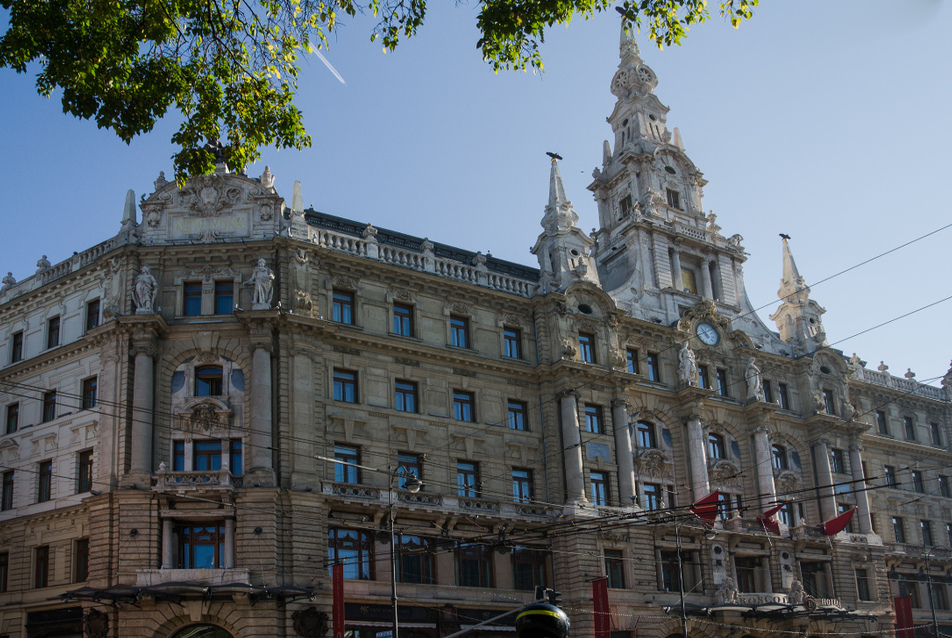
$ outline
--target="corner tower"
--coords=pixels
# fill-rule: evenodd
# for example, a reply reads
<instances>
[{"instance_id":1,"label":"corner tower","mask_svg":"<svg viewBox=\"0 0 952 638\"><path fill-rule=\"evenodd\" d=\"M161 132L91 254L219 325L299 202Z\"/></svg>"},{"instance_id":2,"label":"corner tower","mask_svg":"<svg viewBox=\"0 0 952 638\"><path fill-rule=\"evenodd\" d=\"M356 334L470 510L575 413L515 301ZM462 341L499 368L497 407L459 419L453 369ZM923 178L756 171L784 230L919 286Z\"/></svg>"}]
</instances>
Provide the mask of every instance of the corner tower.
<instances>
[{"instance_id":1,"label":"corner tower","mask_svg":"<svg viewBox=\"0 0 952 638\"><path fill-rule=\"evenodd\" d=\"M810 289L798 270L789 245L789 237L782 236L783 245L782 250L783 274L778 294L781 304L770 318L776 323L781 339L808 352L820 347L829 346L820 316L826 311L815 301L810 299Z\"/></svg>"}]
</instances>

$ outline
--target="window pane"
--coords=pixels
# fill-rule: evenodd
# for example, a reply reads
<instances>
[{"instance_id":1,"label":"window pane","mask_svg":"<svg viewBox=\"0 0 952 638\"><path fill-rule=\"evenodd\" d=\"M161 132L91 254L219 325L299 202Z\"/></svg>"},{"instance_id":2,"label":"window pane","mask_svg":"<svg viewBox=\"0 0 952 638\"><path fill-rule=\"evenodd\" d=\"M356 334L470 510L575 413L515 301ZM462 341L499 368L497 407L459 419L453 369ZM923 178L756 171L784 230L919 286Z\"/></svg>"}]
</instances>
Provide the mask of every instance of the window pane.
<instances>
[{"instance_id":1,"label":"window pane","mask_svg":"<svg viewBox=\"0 0 952 638\"><path fill-rule=\"evenodd\" d=\"M184 298L183 309L185 316L197 316L201 315L202 297L202 286L201 282L185 282L183 285L183 294Z\"/></svg>"},{"instance_id":2,"label":"window pane","mask_svg":"<svg viewBox=\"0 0 952 638\"><path fill-rule=\"evenodd\" d=\"M354 322L354 293L346 291L333 290L332 317L334 322L352 325Z\"/></svg>"},{"instance_id":3,"label":"window pane","mask_svg":"<svg viewBox=\"0 0 952 638\"><path fill-rule=\"evenodd\" d=\"M233 281L215 281L215 314L222 315L232 313L234 308L234 298L233 293L234 285Z\"/></svg>"},{"instance_id":4,"label":"window pane","mask_svg":"<svg viewBox=\"0 0 952 638\"><path fill-rule=\"evenodd\" d=\"M396 334L409 337L412 337L414 333L413 328L413 307L405 304L394 303L393 308L393 332Z\"/></svg>"}]
</instances>

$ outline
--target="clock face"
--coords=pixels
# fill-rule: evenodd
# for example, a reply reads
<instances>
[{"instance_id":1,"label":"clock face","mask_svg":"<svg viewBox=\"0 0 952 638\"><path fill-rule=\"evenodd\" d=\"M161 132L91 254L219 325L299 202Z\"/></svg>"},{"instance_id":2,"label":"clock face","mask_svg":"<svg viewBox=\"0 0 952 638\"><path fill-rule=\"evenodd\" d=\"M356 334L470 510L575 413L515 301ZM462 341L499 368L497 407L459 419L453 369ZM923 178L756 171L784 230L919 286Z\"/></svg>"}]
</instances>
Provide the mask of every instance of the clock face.
<instances>
[{"instance_id":1,"label":"clock face","mask_svg":"<svg viewBox=\"0 0 952 638\"><path fill-rule=\"evenodd\" d=\"M718 343L719 339L719 335L716 329L708 323L699 323L696 328L696 334L701 342L707 345L712 346Z\"/></svg>"}]
</instances>

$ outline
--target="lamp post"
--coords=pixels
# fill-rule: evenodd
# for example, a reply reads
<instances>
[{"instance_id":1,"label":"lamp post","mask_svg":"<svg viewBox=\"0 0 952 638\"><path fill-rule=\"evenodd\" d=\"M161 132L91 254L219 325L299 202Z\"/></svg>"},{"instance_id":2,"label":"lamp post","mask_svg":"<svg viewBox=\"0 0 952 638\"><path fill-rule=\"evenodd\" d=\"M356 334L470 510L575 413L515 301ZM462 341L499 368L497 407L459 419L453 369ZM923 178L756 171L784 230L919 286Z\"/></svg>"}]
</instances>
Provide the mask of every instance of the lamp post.
<instances>
[{"instance_id":1,"label":"lamp post","mask_svg":"<svg viewBox=\"0 0 952 638\"><path fill-rule=\"evenodd\" d=\"M388 470L389 477L388 488L388 503L390 530L391 591L392 613L392 638L398 638L399 631L397 591L396 587L397 579L396 542L396 535L394 521L394 479L400 477L405 479L404 485L405 489L412 493L417 493L422 486L422 482L417 478L413 472L408 472L401 466L394 468L389 465Z\"/></svg>"}]
</instances>

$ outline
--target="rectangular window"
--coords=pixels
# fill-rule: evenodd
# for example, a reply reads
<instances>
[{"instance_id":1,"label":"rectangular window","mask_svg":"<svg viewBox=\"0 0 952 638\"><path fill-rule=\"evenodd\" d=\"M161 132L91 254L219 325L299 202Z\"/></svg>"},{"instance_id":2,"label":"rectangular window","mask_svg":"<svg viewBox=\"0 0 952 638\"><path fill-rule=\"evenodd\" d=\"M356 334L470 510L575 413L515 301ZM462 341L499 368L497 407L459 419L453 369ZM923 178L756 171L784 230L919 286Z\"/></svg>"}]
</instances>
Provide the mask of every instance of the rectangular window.
<instances>
[{"instance_id":1,"label":"rectangular window","mask_svg":"<svg viewBox=\"0 0 952 638\"><path fill-rule=\"evenodd\" d=\"M884 482L887 487L898 487L898 483L896 479L896 471L894 466L890 466L886 465L884 468Z\"/></svg>"},{"instance_id":2,"label":"rectangular window","mask_svg":"<svg viewBox=\"0 0 952 638\"><path fill-rule=\"evenodd\" d=\"M751 592L762 591L759 584L762 570L762 561L760 557L744 556L734 556L735 571L737 578L737 587L740 592Z\"/></svg>"},{"instance_id":3,"label":"rectangular window","mask_svg":"<svg viewBox=\"0 0 952 638\"><path fill-rule=\"evenodd\" d=\"M711 385L707 366L703 365L699 365L697 368L698 374L698 379L700 387L706 389L710 389Z\"/></svg>"},{"instance_id":4,"label":"rectangular window","mask_svg":"<svg viewBox=\"0 0 952 638\"><path fill-rule=\"evenodd\" d=\"M407 381L395 380L395 409L402 412L417 413L417 384L413 382Z\"/></svg>"},{"instance_id":5,"label":"rectangular window","mask_svg":"<svg viewBox=\"0 0 952 638\"><path fill-rule=\"evenodd\" d=\"M458 461L457 466L457 476L458 496L469 498L477 498L480 494L479 469L478 463L466 461Z\"/></svg>"},{"instance_id":6,"label":"rectangular window","mask_svg":"<svg viewBox=\"0 0 952 638\"><path fill-rule=\"evenodd\" d=\"M914 491L920 493L925 493L923 475L921 471L913 470L911 473L911 478Z\"/></svg>"},{"instance_id":7,"label":"rectangular window","mask_svg":"<svg viewBox=\"0 0 952 638\"><path fill-rule=\"evenodd\" d=\"M668 188L666 192L667 205L678 210L681 210L680 198L680 194L678 191Z\"/></svg>"},{"instance_id":8,"label":"rectangular window","mask_svg":"<svg viewBox=\"0 0 952 638\"><path fill-rule=\"evenodd\" d=\"M34 549L34 588L43 588L49 586L50 555L49 546L41 546Z\"/></svg>"},{"instance_id":9,"label":"rectangular window","mask_svg":"<svg viewBox=\"0 0 952 638\"><path fill-rule=\"evenodd\" d=\"M631 211L633 207L633 202L632 197L629 193L621 199L619 203L620 215L623 216L628 215Z\"/></svg>"},{"instance_id":10,"label":"rectangular window","mask_svg":"<svg viewBox=\"0 0 952 638\"><path fill-rule=\"evenodd\" d=\"M950 488L949 477L941 475L938 478L939 492L941 496L946 497L952 497L952 491Z\"/></svg>"},{"instance_id":11,"label":"rectangular window","mask_svg":"<svg viewBox=\"0 0 952 638\"><path fill-rule=\"evenodd\" d=\"M97 404L98 382L97 377L90 377L82 381L82 410L89 410L95 408Z\"/></svg>"},{"instance_id":12,"label":"rectangular window","mask_svg":"<svg viewBox=\"0 0 952 638\"><path fill-rule=\"evenodd\" d=\"M531 502L533 496L532 483L532 471L528 469L513 468L512 472L513 488L513 494L514 502L519 502L526 503Z\"/></svg>"},{"instance_id":13,"label":"rectangular window","mask_svg":"<svg viewBox=\"0 0 952 638\"><path fill-rule=\"evenodd\" d=\"M769 380L763 380L762 384L763 384L764 401L767 403L772 404L774 403L774 396L771 383Z\"/></svg>"},{"instance_id":14,"label":"rectangular window","mask_svg":"<svg viewBox=\"0 0 952 638\"><path fill-rule=\"evenodd\" d=\"M607 506L609 498L609 486L607 473L592 471L590 474L590 479L591 501L593 505L602 506Z\"/></svg>"},{"instance_id":15,"label":"rectangular window","mask_svg":"<svg viewBox=\"0 0 952 638\"><path fill-rule=\"evenodd\" d=\"M718 394L725 397L729 396L729 385L727 375L727 370L718 368L716 371L716 378L717 386L716 390Z\"/></svg>"},{"instance_id":16,"label":"rectangular window","mask_svg":"<svg viewBox=\"0 0 952 638\"><path fill-rule=\"evenodd\" d=\"M353 446L339 445L335 445L335 459L341 462L335 463L335 481L339 483L358 484L360 480L360 475L359 468L355 466L359 463L359 449Z\"/></svg>"},{"instance_id":17,"label":"rectangular window","mask_svg":"<svg viewBox=\"0 0 952 638\"><path fill-rule=\"evenodd\" d=\"M455 553L457 577L457 585L461 587L475 587L488 588L492 587L492 574L491 570L492 558L491 548L485 544L461 542L457 544Z\"/></svg>"},{"instance_id":18,"label":"rectangular window","mask_svg":"<svg viewBox=\"0 0 952 638\"><path fill-rule=\"evenodd\" d=\"M594 335L587 333L579 333L579 354L581 362L591 363L595 363L594 339Z\"/></svg>"},{"instance_id":19,"label":"rectangular window","mask_svg":"<svg viewBox=\"0 0 952 638\"><path fill-rule=\"evenodd\" d=\"M234 309L234 280L215 281L215 315L223 315L232 314Z\"/></svg>"},{"instance_id":20,"label":"rectangular window","mask_svg":"<svg viewBox=\"0 0 952 638\"><path fill-rule=\"evenodd\" d=\"M830 415L836 415L835 402L835 398L832 390L824 389L821 391L824 407L825 412Z\"/></svg>"},{"instance_id":21,"label":"rectangular window","mask_svg":"<svg viewBox=\"0 0 952 638\"><path fill-rule=\"evenodd\" d=\"M676 551L661 551L661 589L664 591L675 592L679 591L679 580L678 575L679 563L678 556ZM690 558L689 553L685 552L682 556L680 563L682 568L682 577L685 592L692 591L696 586L695 580L692 576L694 569L694 565Z\"/></svg>"},{"instance_id":22,"label":"rectangular window","mask_svg":"<svg viewBox=\"0 0 952 638\"><path fill-rule=\"evenodd\" d=\"M892 525L894 533L894 538L896 543L905 543L906 539L903 519L901 517L897 517L893 516L892 519Z\"/></svg>"},{"instance_id":23,"label":"rectangular window","mask_svg":"<svg viewBox=\"0 0 952 638\"><path fill-rule=\"evenodd\" d=\"M52 474L52 460L45 460L38 463L38 480L37 503L48 502L51 498Z\"/></svg>"},{"instance_id":24,"label":"rectangular window","mask_svg":"<svg viewBox=\"0 0 952 638\"><path fill-rule=\"evenodd\" d=\"M926 520L920 520L920 528L923 547L930 547L934 545L934 540L932 532L931 522Z\"/></svg>"},{"instance_id":25,"label":"rectangular window","mask_svg":"<svg viewBox=\"0 0 952 638\"><path fill-rule=\"evenodd\" d=\"M654 426L650 422L640 421L637 424L637 437L638 447L645 448L657 448L657 439Z\"/></svg>"},{"instance_id":26,"label":"rectangular window","mask_svg":"<svg viewBox=\"0 0 952 638\"><path fill-rule=\"evenodd\" d=\"M173 441L173 454L172 463L173 471L180 472L185 471L185 441Z\"/></svg>"},{"instance_id":27,"label":"rectangular window","mask_svg":"<svg viewBox=\"0 0 952 638\"><path fill-rule=\"evenodd\" d=\"M335 368L333 372L333 388L334 400L352 403L357 403L357 373L352 371L341 370Z\"/></svg>"},{"instance_id":28,"label":"rectangular window","mask_svg":"<svg viewBox=\"0 0 952 638\"><path fill-rule=\"evenodd\" d=\"M4 471L2 475L2 497L0 497L0 510L6 511L13 508L14 498L14 470Z\"/></svg>"},{"instance_id":29,"label":"rectangular window","mask_svg":"<svg viewBox=\"0 0 952 638\"><path fill-rule=\"evenodd\" d=\"M937 422L930 422L930 432L932 440L933 445L941 447L942 443L939 425Z\"/></svg>"},{"instance_id":30,"label":"rectangular window","mask_svg":"<svg viewBox=\"0 0 952 638\"><path fill-rule=\"evenodd\" d=\"M644 508L650 511L663 509L664 506L663 499L662 485L658 484L645 483L643 486Z\"/></svg>"},{"instance_id":31,"label":"rectangular window","mask_svg":"<svg viewBox=\"0 0 952 638\"><path fill-rule=\"evenodd\" d=\"M522 358L521 346L521 331L514 328L504 328L503 334L504 344L504 356L509 358L520 359Z\"/></svg>"},{"instance_id":32,"label":"rectangular window","mask_svg":"<svg viewBox=\"0 0 952 638\"><path fill-rule=\"evenodd\" d=\"M49 318L47 324L47 349L55 348L60 345L60 316Z\"/></svg>"},{"instance_id":33,"label":"rectangular window","mask_svg":"<svg viewBox=\"0 0 952 638\"><path fill-rule=\"evenodd\" d=\"M856 569L855 571L857 590L857 598L861 601L871 601L871 590L869 581L868 572L866 569Z\"/></svg>"},{"instance_id":34,"label":"rectangular window","mask_svg":"<svg viewBox=\"0 0 952 638\"><path fill-rule=\"evenodd\" d=\"M935 601L935 605L936 609L944 611L949 610L949 602L948 598L947 587L944 583L933 580L933 593Z\"/></svg>"},{"instance_id":35,"label":"rectangular window","mask_svg":"<svg viewBox=\"0 0 952 638\"><path fill-rule=\"evenodd\" d=\"M514 546L510 552L513 581L513 588L518 590L531 591L537 586L544 585L548 582L546 576L546 551L518 546Z\"/></svg>"},{"instance_id":36,"label":"rectangular window","mask_svg":"<svg viewBox=\"0 0 952 638\"><path fill-rule=\"evenodd\" d=\"M54 420L56 417L56 406L57 394L55 390L43 393L42 417L42 421L46 422Z\"/></svg>"},{"instance_id":37,"label":"rectangular window","mask_svg":"<svg viewBox=\"0 0 952 638\"><path fill-rule=\"evenodd\" d=\"M406 483L408 478L412 476L418 479L422 480L423 476L422 471L422 457L418 454L407 452L400 452L398 455L398 487L401 489L406 489Z\"/></svg>"},{"instance_id":38,"label":"rectangular window","mask_svg":"<svg viewBox=\"0 0 952 638\"><path fill-rule=\"evenodd\" d=\"M89 538L78 539L74 542L73 563L73 583L85 582L88 578L89 566Z\"/></svg>"},{"instance_id":39,"label":"rectangular window","mask_svg":"<svg viewBox=\"0 0 952 638\"><path fill-rule=\"evenodd\" d=\"M373 580L373 540L370 532L335 528L330 528L328 532L328 558L329 565L342 564L344 578L355 580Z\"/></svg>"},{"instance_id":40,"label":"rectangular window","mask_svg":"<svg viewBox=\"0 0 952 638\"><path fill-rule=\"evenodd\" d=\"M393 305L393 332L395 334L407 337L414 337L413 312L413 306L395 302Z\"/></svg>"},{"instance_id":41,"label":"rectangular window","mask_svg":"<svg viewBox=\"0 0 952 638\"><path fill-rule=\"evenodd\" d=\"M221 396L224 390L223 383L223 370L221 366L204 366L195 368L195 385L194 396Z\"/></svg>"},{"instance_id":42,"label":"rectangular window","mask_svg":"<svg viewBox=\"0 0 952 638\"><path fill-rule=\"evenodd\" d=\"M89 301L86 305L86 319L85 328L87 332L99 326L100 320L101 303L99 299Z\"/></svg>"},{"instance_id":43,"label":"rectangular window","mask_svg":"<svg viewBox=\"0 0 952 638\"><path fill-rule=\"evenodd\" d=\"M198 281L188 281L183 283L183 312L184 316L200 316L202 311L202 282Z\"/></svg>"},{"instance_id":44,"label":"rectangular window","mask_svg":"<svg viewBox=\"0 0 952 638\"><path fill-rule=\"evenodd\" d=\"M23 358L23 332L21 331L12 334L11 338L12 342L11 347L11 362L20 362Z\"/></svg>"},{"instance_id":45,"label":"rectangular window","mask_svg":"<svg viewBox=\"0 0 952 638\"><path fill-rule=\"evenodd\" d=\"M475 401L473 393L464 391L454 390L453 397L453 404L454 418L459 421L471 422L475 422Z\"/></svg>"},{"instance_id":46,"label":"rectangular window","mask_svg":"<svg viewBox=\"0 0 952 638\"><path fill-rule=\"evenodd\" d=\"M625 589L625 579L624 558L622 550L604 549L605 572L608 578L608 587L616 589Z\"/></svg>"},{"instance_id":47,"label":"rectangular window","mask_svg":"<svg viewBox=\"0 0 952 638\"><path fill-rule=\"evenodd\" d=\"M222 441L218 440L201 440L197 441L193 441L193 471L208 472L221 470L222 462Z\"/></svg>"},{"instance_id":48,"label":"rectangular window","mask_svg":"<svg viewBox=\"0 0 952 638\"><path fill-rule=\"evenodd\" d=\"M354 325L355 296L353 292L334 289L332 295L332 320L335 322L350 325Z\"/></svg>"},{"instance_id":49,"label":"rectangular window","mask_svg":"<svg viewBox=\"0 0 952 638\"><path fill-rule=\"evenodd\" d=\"M80 494L92 491L93 475L93 450L86 450L78 453L77 458L77 487L76 491Z\"/></svg>"},{"instance_id":50,"label":"rectangular window","mask_svg":"<svg viewBox=\"0 0 952 638\"><path fill-rule=\"evenodd\" d=\"M886 414L884 411L878 410L876 413L876 421L878 429L879 434L884 435L889 435L888 423Z\"/></svg>"},{"instance_id":51,"label":"rectangular window","mask_svg":"<svg viewBox=\"0 0 952 638\"><path fill-rule=\"evenodd\" d=\"M465 317L451 315L450 320L450 341L452 346L463 348L470 348L469 329L469 319Z\"/></svg>"},{"instance_id":52,"label":"rectangular window","mask_svg":"<svg viewBox=\"0 0 952 638\"><path fill-rule=\"evenodd\" d=\"M908 596L911 600L911 608L918 609L922 607L919 592L919 585L917 580L912 576L908 576L900 574L900 579L898 583L899 593L900 596Z\"/></svg>"},{"instance_id":53,"label":"rectangular window","mask_svg":"<svg viewBox=\"0 0 952 638\"><path fill-rule=\"evenodd\" d=\"M14 403L7 406L6 417L5 434L11 434L17 432L18 428L19 408L19 403Z\"/></svg>"},{"instance_id":54,"label":"rectangular window","mask_svg":"<svg viewBox=\"0 0 952 638\"><path fill-rule=\"evenodd\" d=\"M508 418L508 427L514 430L523 431L527 430L527 406L526 402L510 399L507 404Z\"/></svg>"},{"instance_id":55,"label":"rectangular window","mask_svg":"<svg viewBox=\"0 0 952 638\"><path fill-rule=\"evenodd\" d=\"M830 448L830 459L831 471L834 473L846 473L845 456L843 450L834 448Z\"/></svg>"},{"instance_id":56,"label":"rectangular window","mask_svg":"<svg viewBox=\"0 0 952 638\"><path fill-rule=\"evenodd\" d=\"M239 476L243 474L243 444L241 439L233 439L229 441L229 473L234 476Z\"/></svg>"},{"instance_id":57,"label":"rectangular window","mask_svg":"<svg viewBox=\"0 0 952 638\"><path fill-rule=\"evenodd\" d=\"M648 377L649 381L657 382L661 383L661 374L659 360L659 355L656 353L648 352L647 357Z\"/></svg>"},{"instance_id":58,"label":"rectangular window","mask_svg":"<svg viewBox=\"0 0 952 638\"><path fill-rule=\"evenodd\" d=\"M599 434L604 434L604 424L601 406L589 404L585 404L584 409L586 429L587 432Z\"/></svg>"},{"instance_id":59,"label":"rectangular window","mask_svg":"<svg viewBox=\"0 0 952 638\"><path fill-rule=\"evenodd\" d=\"M627 372L631 374L639 374L638 350L627 349L626 352L626 358Z\"/></svg>"},{"instance_id":60,"label":"rectangular window","mask_svg":"<svg viewBox=\"0 0 952 638\"><path fill-rule=\"evenodd\" d=\"M906 439L911 440L916 440L916 436L915 427L914 421L912 417L907 416L903 418L905 435Z\"/></svg>"},{"instance_id":61,"label":"rectangular window","mask_svg":"<svg viewBox=\"0 0 952 638\"><path fill-rule=\"evenodd\" d=\"M435 550L432 542L427 538L400 534L398 538L397 555L398 562L397 569L397 580L402 583L431 584L435 582L434 574Z\"/></svg>"},{"instance_id":62,"label":"rectangular window","mask_svg":"<svg viewBox=\"0 0 952 638\"><path fill-rule=\"evenodd\" d=\"M682 266L681 270L682 284L682 291L693 294L698 294L697 282L694 270Z\"/></svg>"},{"instance_id":63,"label":"rectangular window","mask_svg":"<svg viewBox=\"0 0 952 638\"><path fill-rule=\"evenodd\" d=\"M787 383L778 383L779 406L783 409L791 409L791 405L789 397L788 388Z\"/></svg>"},{"instance_id":64,"label":"rectangular window","mask_svg":"<svg viewBox=\"0 0 952 638\"><path fill-rule=\"evenodd\" d=\"M207 522L209 523L178 525L175 530L178 541L178 569L219 569L223 567L225 528L223 522Z\"/></svg>"},{"instance_id":65,"label":"rectangular window","mask_svg":"<svg viewBox=\"0 0 952 638\"><path fill-rule=\"evenodd\" d=\"M9 552L0 552L0 593L4 593L8 591L9 569Z\"/></svg>"}]
</instances>

